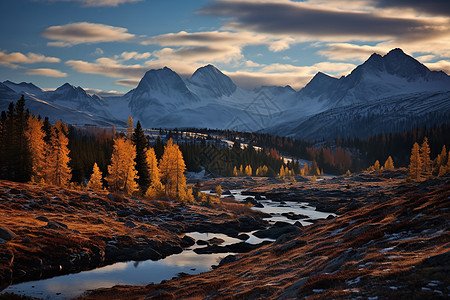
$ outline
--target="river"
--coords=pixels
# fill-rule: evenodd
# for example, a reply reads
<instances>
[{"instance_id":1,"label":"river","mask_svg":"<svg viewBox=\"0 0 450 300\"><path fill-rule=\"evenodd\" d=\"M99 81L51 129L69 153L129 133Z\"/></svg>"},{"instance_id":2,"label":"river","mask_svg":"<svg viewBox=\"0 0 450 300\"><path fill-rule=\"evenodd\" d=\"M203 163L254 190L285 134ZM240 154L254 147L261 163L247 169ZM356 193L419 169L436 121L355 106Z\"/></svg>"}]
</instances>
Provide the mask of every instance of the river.
<instances>
[{"instance_id":1,"label":"river","mask_svg":"<svg viewBox=\"0 0 450 300\"><path fill-rule=\"evenodd\" d=\"M196 244L181 253L169 256L164 259L156 261L148 260L139 262L135 261L117 263L107 266L88 271L60 276L42 280L28 282L12 285L5 289L1 293L9 292L44 299L70 299L81 295L88 290L111 287L118 284L127 285L145 285L171 279L181 273L196 274L210 270L213 265L217 265L222 258L233 253L217 254L196 254L193 250L202 246ZM310 220L325 218L331 214L317 211L306 203L288 202L282 204L266 199L258 201L265 207L256 209L272 215L267 220L272 223L279 221L293 223L297 222L282 215L284 213L290 213L308 216ZM221 247L243 241L223 234L193 232L185 234L197 240L208 240L215 237L225 240ZM237 201L243 201L249 196L241 195L242 190L231 190L233 195ZM261 239L254 236L251 231L247 243L256 244L268 239ZM310 222L299 220L306 227Z\"/></svg>"}]
</instances>

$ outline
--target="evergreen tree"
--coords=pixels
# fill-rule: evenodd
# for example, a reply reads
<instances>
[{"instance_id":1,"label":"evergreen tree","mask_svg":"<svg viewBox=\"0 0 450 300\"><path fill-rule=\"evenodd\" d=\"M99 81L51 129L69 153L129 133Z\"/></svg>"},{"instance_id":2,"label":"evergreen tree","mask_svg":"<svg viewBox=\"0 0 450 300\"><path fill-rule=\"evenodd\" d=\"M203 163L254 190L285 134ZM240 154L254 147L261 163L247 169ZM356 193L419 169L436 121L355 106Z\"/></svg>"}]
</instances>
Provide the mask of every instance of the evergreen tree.
<instances>
[{"instance_id":1,"label":"evergreen tree","mask_svg":"<svg viewBox=\"0 0 450 300\"><path fill-rule=\"evenodd\" d=\"M46 144L44 140L45 134L42 129L43 125L43 121L31 115L28 120L26 135L28 142L29 149L31 154L32 168L32 175L31 179L35 182L40 182L45 181L47 162L45 155L46 151Z\"/></svg>"},{"instance_id":2,"label":"evergreen tree","mask_svg":"<svg viewBox=\"0 0 450 300\"><path fill-rule=\"evenodd\" d=\"M114 139L113 154L112 152L111 163L108 167L108 172L109 174L106 179L110 190L115 191L123 191L130 195L138 190L136 181L137 177L137 172L135 169L135 160L136 152L135 147L130 140L120 137L118 138Z\"/></svg>"},{"instance_id":3,"label":"evergreen tree","mask_svg":"<svg viewBox=\"0 0 450 300\"><path fill-rule=\"evenodd\" d=\"M420 153L422 165L422 172L421 176L425 179L431 178L432 172L432 162L430 158L430 148L428 144L428 140L427 137L425 137L422 144L420 149Z\"/></svg>"},{"instance_id":4,"label":"evergreen tree","mask_svg":"<svg viewBox=\"0 0 450 300\"><path fill-rule=\"evenodd\" d=\"M393 170L395 169L393 161L391 156L389 156L384 165L384 169L387 170Z\"/></svg>"},{"instance_id":5,"label":"evergreen tree","mask_svg":"<svg viewBox=\"0 0 450 300\"><path fill-rule=\"evenodd\" d=\"M150 180L150 186L147 190L145 195L150 198L154 198L162 194L163 188L162 183L161 185L160 173L156 156L154 149L150 147L147 151L146 156L147 163L149 176Z\"/></svg>"},{"instance_id":6,"label":"evergreen tree","mask_svg":"<svg viewBox=\"0 0 450 300\"><path fill-rule=\"evenodd\" d=\"M422 159L421 157L418 143L416 141L413 146L411 153L409 168L408 176L407 179L410 180L417 181L421 180L422 168Z\"/></svg>"},{"instance_id":7,"label":"evergreen tree","mask_svg":"<svg viewBox=\"0 0 450 300\"><path fill-rule=\"evenodd\" d=\"M103 189L102 178L102 173L98 167L97 163L94 163L94 164L91 177L87 185L87 188L94 190L99 190Z\"/></svg>"},{"instance_id":8,"label":"evergreen tree","mask_svg":"<svg viewBox=\"0 0 450 300\"><path fill-rule=\"evenodd\" d=\"M145 193L150 185L149 167L148 167L146 155L147 149L149 145L148 141L141 126L140 121L138 121L132 137L132 139L136 148L136 156L135 160L136 164L136 168L139 179L138 180L139 187L142 194L146 194Z\"/></svg>"}]
</instances>

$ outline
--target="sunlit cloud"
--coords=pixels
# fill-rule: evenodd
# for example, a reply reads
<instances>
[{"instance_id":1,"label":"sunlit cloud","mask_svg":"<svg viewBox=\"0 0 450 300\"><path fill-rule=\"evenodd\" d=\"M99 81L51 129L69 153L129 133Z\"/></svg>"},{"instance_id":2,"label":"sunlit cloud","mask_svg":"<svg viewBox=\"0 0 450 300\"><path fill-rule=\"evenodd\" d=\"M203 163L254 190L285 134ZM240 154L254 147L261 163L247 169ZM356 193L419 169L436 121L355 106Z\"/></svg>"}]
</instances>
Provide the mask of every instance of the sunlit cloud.
<instances>
[{"instance_id":1,"label":"sunlit cloud","mask_svg":"<svg viewBox=\"0 0 450 300\"><path fill-rule=\"evenodd\" d=\"M36 0L34 1L49 2L73 2L78 3L85 7L115 7L121 4L131 3L143 1L144 0Z\"/></svg>"},{"instance_id":2,"label":"sunlit cloud","mask_svg":"<svg viewBox=\"0 0 450 300\"><path fill-rule=\"evenodd\" d=\"M140 53L134 51L132 52L124 52L119 55L117 55L113 58L117 59L121 59L125 61L132 60L141 60L150 58L151 54L150 52Z\"/></svg>"},{"instance_id":3,"label":"sunlit cloud","mask_svg":"<svg viewBox=\"0 0 450 300\"><path fill-rule=\"evenodd\" d=\"M350 60L355 61L363 61L367 59L371 54L376 53L383 55L389 52L390 49L381 47L364 45L358 45L346 43L331 43L326 45L322 50L317 51L318 54L326 57L331 60L346 61Z\"/></svg>"},{"instance_id":4,"label":"sunlit cloud","mask_svg":"<svg viewBox=\"0 0 450 300\"><path fill-rule=\"evenodd\" d=\"M223 62L228 63L243 58L240 47L227 46L229 47L219 47L201 46L199 47L183 47L178 49L166 48L153 52L153 55L161 59L172 59L185 60L191 62Z\"/></svg>"},{"instance_id":5,"label":"sunlit cloud","mask_svg":"<svg viewBox=\"0 0 450 300\"><path fill-rule=\"evenodd\" d=\"M450 1L442 0L427 0L425 1L421 0L371 0L370 2L374 5L380 7L391 7L413 9L420 13L426 13L434 15L438 15L449 16L450 14Z\"/></svg>"},{"instance_id":6,"label":"sunlit cloud","mask_svg":"<svg viewBox=\"0 0 450 300\"><path fill-rule=\"evenodd\" d=\"M425 63L426 66L430 69L436 71L442 71L448 74L450 74L450 61L442 60L432 63Z\"/></svg>"},{"instance_id":7,"label":"sunlit cloud","mask_svg":"<svg viewBox=\"0 0 450 300\"><path fill-rule=\"evenodd\" d=\"M55 57L47 57L41 54L31 53L24 54L20 52L16 52L8 53L5 51L0 50L0 65L15 69L21 67L16 64L22 64L45 63L59 63L61 60Z\"/></svg>"},{"instance_id":8,"label":"sunlit cloud","mask_svg":"<svg viewBox=\"0 0 450 300\"><path fill-rule=\"evenodd\" d=\"M129 77L136 78L140 78L149 70L149 66L141 65L137 64L131 65L127 65L121 64L112 59L106 58L101 58L92 63L87 61L77 60L70 60L65 63L69 66L75 70L81 73L90 74L98 74L109 77L114 78Z\"/></svg>"},{"instance_id":9,"label":"sunlit cloud","mask_svg":"<svg viewBox=\"0 0 450 300\"><path fill-rule=\"evenodd\" d=\"M41 35L56 42L47 43L48 46L64 47L68 47L79 44L88 44L104 42L124 42L129 41L135 38L135 35L128 33L126 28L110 26L108 25L84 22L74 23L65 25L48 27Z\"/></svg>"},{"instance_id":10,"label":"sunlit cloud","mask_svg":"<svg viewBox=\"0 0 450 300\"><path fill-rule=\"evenodd\" d=\"M26 71L26 74L31 75L36 75L48 77L52 77L59 78L66 77L69 75L68 74L58 70L46 68L40 68L36 69L30 69Z\"/></svg>"},{"instance_id":11,"label":"sunlit cloud","mask_svg":"<svg viewBox=\"0 0 450 300\"><path fill-rule=\"evenodd\" d=\"M101 89L84 88L85 92L91 95L97 95L101 97L108 97L117 96L121 96L125 93L113 90L109 91L99 90Z\"/></svg>"}]
</instances>

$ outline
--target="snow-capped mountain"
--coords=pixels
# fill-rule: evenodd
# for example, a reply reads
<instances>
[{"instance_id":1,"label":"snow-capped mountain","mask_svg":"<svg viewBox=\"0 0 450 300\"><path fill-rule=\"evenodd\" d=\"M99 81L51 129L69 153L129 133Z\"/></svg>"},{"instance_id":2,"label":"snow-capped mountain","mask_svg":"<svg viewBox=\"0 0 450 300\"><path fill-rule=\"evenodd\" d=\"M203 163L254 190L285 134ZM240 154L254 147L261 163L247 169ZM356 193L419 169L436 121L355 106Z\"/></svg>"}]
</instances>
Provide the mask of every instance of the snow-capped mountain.
<instances>
[{"instance_id":1,"label":"snow-capped mountain","mask_svg":"<svg viewBox=\"0 0 450 300\"><path fill-rule=\"evenodd\" d=\"M230 96L236 91L237 87L229 77L224 74L219 70L215 67L211 65L207 65L196 70L192 76L187 82L189 88L197 94L203 96L215 98L219 98L223 96Z\"/></svg>"},{"instance_id":2,"label":"snow-capped mountain","mask_svg":"<svg viewBox=\"0 0 450 300\"><path fill-rule=\"evenodd\" d=\"M413 126L431 125L446 121L450 118L450 77L443 72L431 71L425 66L399 49L394 49L384 56L375 54L345 77L335 78L320 72L298 93L289 86L265 86L249 91L237 87L230 78L211 65L199 68L190 78L184 80L175 72L168 68L148 71L135 88L123 96L104 98L88 94L80 87L65 84L53 91L44 91L31 83L15 83L8 81L0 83L0 109L5 110L9 101L19 99L22 93L29 100L27 104L32 112L58 120L79 124L123 125L129 115L146 127L183 128L187 127L216 128L250 131L261 131L283 136L290 136L298 138L332 138L338 136L362 136L383 132L400 131Z\"/></svg>"}]
</instances>

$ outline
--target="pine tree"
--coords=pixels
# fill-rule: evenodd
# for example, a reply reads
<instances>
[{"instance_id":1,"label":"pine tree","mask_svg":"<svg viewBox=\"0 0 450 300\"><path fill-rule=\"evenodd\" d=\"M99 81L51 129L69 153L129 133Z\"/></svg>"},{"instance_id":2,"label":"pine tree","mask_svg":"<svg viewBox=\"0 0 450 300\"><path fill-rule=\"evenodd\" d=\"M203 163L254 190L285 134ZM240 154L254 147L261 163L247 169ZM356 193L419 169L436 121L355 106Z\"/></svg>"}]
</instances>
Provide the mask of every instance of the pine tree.
<instances>
[{"instance_id":1,"label":"pine tree","mask_svg":"<svg viewBox=\"0 0 450 300\"><path fill-rule=\"evenodd\" d=\"M150 185L145 195L150 198L155 198L161 194L163 190L163 186L162 186L160 177L160 173L156 156L154 149L150 147L147 151L146 156L147 163L149 176L150 180Z\"/></svg>"},{"instance_id":2,"label":"pine tree","mask_svg":"<svg viewBox=\"0 0 450 300\"><path fill-rule=\"evenodd\" d=\"M69 161L70 161L68 145L69 141L66 135L68 134L68 130L65 124L61 122L57 121L55 126L51 130L50 145L47 157L46 182L55 185L63 187L68 187L71 177L71 169L69 166Z\"/></svg>"},{"instance_id":3,"label":"pine tree","mask_svg":"<svg viewBox=\"0 0 450 300\"><path fill-rule=\"evenodd\" d=\"M99 190L103 189L102 178L102 173L99 168L98 169L97 163L94 163L92 174L90 179L87 185L87 188L94 190Z\"/></svg>"},{"instance_id":4,"label":"pine tree","mask_svg":"<svg viewBox=\"0 0 450 300\"><path fill-rule=\"evenodd\" d=\"M46 151L46 144L44 140L45 136L45 133L42 129L43 125L43 121L31 115L28 119L27 129L25 134L27 138L28 142L29 149L31 154L32 168L32 174L31 180L38 183L43 181L45 177L45 173L47 162L45 155Z\"/></svg>"},{"instance_id":5,"label":"pine tree","mask_svg":"<svg viewBox=\"0 0 450 300\"><path fill-rule=\"evenodd\" d=\"M149 167L148 166L146 156L147 149L149 145L148 141L141 126L140 121L138 121L132 137L132 140L136 148L136 156L135 160L136 164L136 168L139 179L138 180L138 184L142 194L146 194L145 193L150 185Z\"/></svg>"},{"instance_id":6,"label":"pine tree","mask_svg":"<svg viewBox=\"0 0 450 300\"><path fill-rule=\"evenodd\" d=\"M395 169L393 161L391 156L389 156L384 165L384 169L387 170L393 170Z\"/></svg>"},{"instance_id":7,"label":"pine tree","mask_svg":"<svg viewBox=\"0 0 450 300\"><path fill-rule=\"evenodd\" d=\"M422 177L425 179L431 178L432 174L432 162L430 158L430 148L428 144L428 140L426 136L420 148L420 153L422 164Z\"/></svg>"},{"instance_id":8,"label":"pine tree","mask_svg":"<svg viewBox=\"0 0 450 300\"><path fill-rule=\"evenodd\" d=\"M136 152L135 147L130 140L129 140L122 137L114 139L113 153L111 159L111 165L108 166L108 172L109 174L106 179L110 190L115 191L123 191L131 196L138 188L136 181L138 177L135 168L135 160Z\"/></svg>"},{"instance_id":9,"label":"pine tree","mask_svg":"<svg viewBox=\"0 0 450 300\"><path fill-rule=\"evenodd\" d=\"M421 180L422 166L422 161L421 156L419 150L419 146L417 142L413 144L413 147L411 153L409 168L408 176L407 179L410 180L417 181Z\"/></svg>"}]
</instances>

